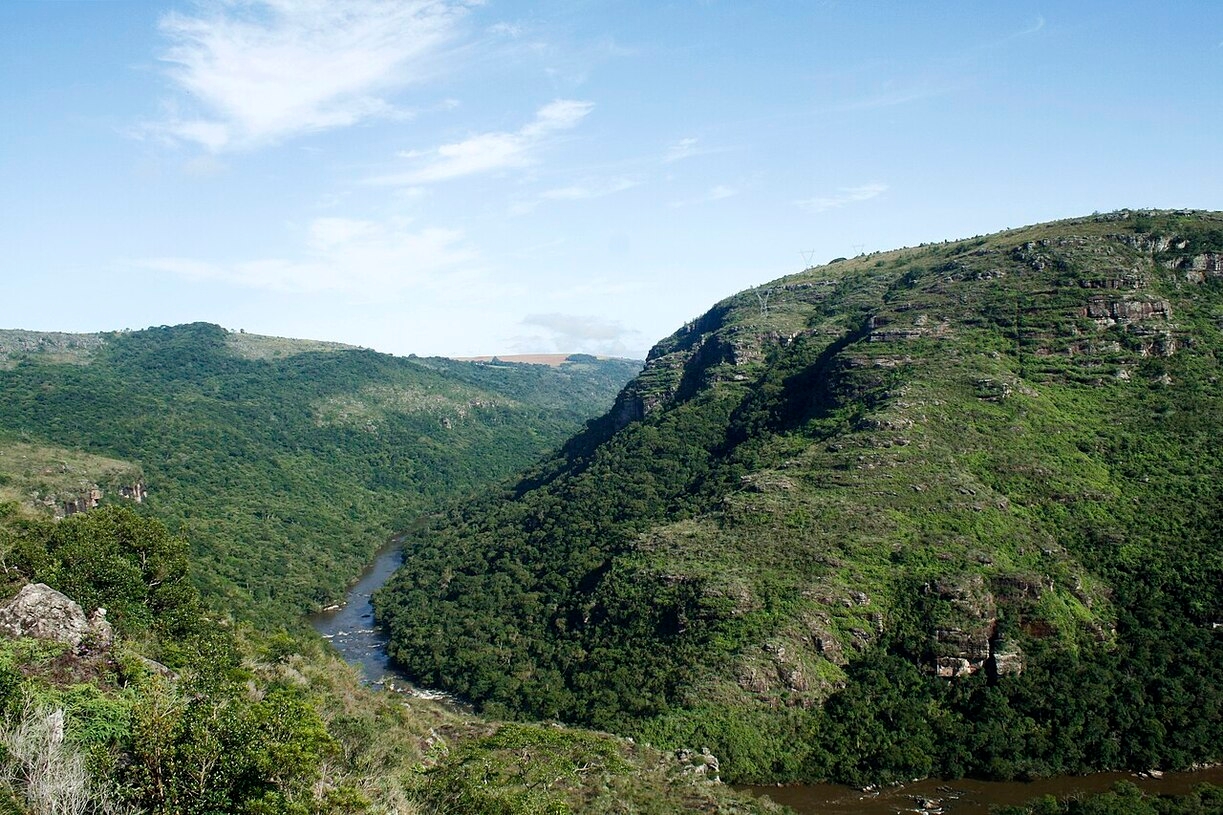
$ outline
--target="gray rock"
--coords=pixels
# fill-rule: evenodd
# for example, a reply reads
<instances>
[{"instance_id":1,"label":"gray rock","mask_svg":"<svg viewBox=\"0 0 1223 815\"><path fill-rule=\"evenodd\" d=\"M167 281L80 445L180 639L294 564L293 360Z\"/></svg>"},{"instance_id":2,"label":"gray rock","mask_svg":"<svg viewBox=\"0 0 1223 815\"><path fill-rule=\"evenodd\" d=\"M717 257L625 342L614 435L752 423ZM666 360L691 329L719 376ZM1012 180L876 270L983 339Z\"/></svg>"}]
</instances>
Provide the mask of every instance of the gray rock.
<instances>
[{"instance_id":1,"label":"gray rock","mask_svg":"<svg viewBox=\"0 0 1223 815\"><path fill-rule=\"evenodd\" d=\"M25 585L17 595L0 609L0 632L13 637L33 637L61 642L77 647L88 637L96 637L106 645L114 638L110 625L105 619L105 611L100 609L95 613L93 622L86 616L80 605L65 595L44 584L39 583Z\"/></svg>"},{"instance_id":2,"label":"gray rock","mask_svg":"<svg viewBox=\"0 0 1223 815\"><path fill-rule=\"evenodd\" d=\"M95 644L105 647L113 643L114 639L113 627L106 617L107 612L105 608L97 608L89 618L90 637Z\"/></svg>"},{"instance_id":3,"label":"gray rock","mask_svg":"<svg viewBox=\"0 0 1223 815\"><path fill-rule=\"evenodd\" d=\"M139 662L153 675L176 681L180 678L178 674L166 666L161 663L138 654L135 656Z\"/></svg>"},{"instance_id":4,"label":"gray rock","mask_svg":"<svg viewBox=\"0 0 1223 815\"><path fill-rule=\"evenodd\" d=\"M706 748L702 748L699 754L695 751L690 749L680 749L675 752L675 756L679 763L684 774L689 774L715 782L720 782L720 761Z\"/></svg>"},{"instance_id":5,"label":"gray rock","mask_svg":"<svg viewBox=\"0 0 1223 815\"><path fill-rule=\"evenodd\" d=\"M994 673L998 676L1012 674L1017 675L1023 672L1025 665L1025 658L1022 649L1015 643L1000 638L991 644L993 651L992 656Z\"/></svg>"}]
</instances>

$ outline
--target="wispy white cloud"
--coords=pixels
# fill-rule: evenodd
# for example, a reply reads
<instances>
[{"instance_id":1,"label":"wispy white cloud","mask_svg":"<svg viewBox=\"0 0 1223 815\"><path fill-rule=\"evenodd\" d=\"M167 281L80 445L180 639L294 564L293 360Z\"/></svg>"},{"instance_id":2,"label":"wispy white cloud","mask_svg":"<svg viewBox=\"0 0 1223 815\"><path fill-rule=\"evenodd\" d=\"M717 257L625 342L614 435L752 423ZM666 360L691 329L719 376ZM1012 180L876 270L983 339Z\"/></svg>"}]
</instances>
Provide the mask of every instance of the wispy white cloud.
<instances>
[{"instance_id":1,"label":"wispy white cloud","mask_svg":"<svg viewBox=\"0 0 1223 815\"><path fill-rule=\"evenodd\" d=\"M433 73L447 43L457 37L460 21L472 3L461 0L343 0L206 0L195 14L172 12L162 16L159 27L169 43L160 58L169 65L169 76L183 95L168 102L164 118L140 128L142 133L198 144L213 152L256 147L304 132L347 126L370 118L405 115L382 95Z\"/></svg>"},{"instance_id":2,"label":"wispy white cloud","mask_svg":"<svg viewBox=\"0 0 1223 815\"><path fill-rule=\"evenodd\" d=\"M531 197L525 197L512 201L507 208L507 214L511 217L521 217L534 214L544 202L557 201L574 202L596 199L616 194L641 185L643 181L640 177L617 176L606 178L589 178L568 186L551 188Z\"/></svg>"},{"instance_id":3,"label":"wispy white cloud","mask_svg":"<svg viewBox=\"0 0 1223 815\"><path fill-rule=\"evenodd\" d=\"M1041 32L1046 26L1045 17L1038 15L1031 23L1020 29L1006 32L998 37L971 45L960 51L935 57L924 66L914 66L878 87L831 105L824 109L829 112L861 112L910 105L956 94L975 86L980 82L978 61L983 55L1009 46L1013 43ZM865 62L864 67L874 70L885 63L878 61Z\"/></svg>"},{"instance_id":4,"label":"wispy white cloud","mask_svg":"<svg viewBox=\"0 0 1223 815\"><path fill-rule=\"evenodd\" d=\"M592 316L560 313L527 314L522 320L522 325L542 329L544 333L515 338L515 342L520 348L537 350L546 345L559 351L617 354L625 354L629 342L639 339L640 331L624 327L620 322Z\"/></svg>"},{"instance_id":5,"label":"wispy white cloud","mask_svg":"<svg viewBox=\"0 0 1223 815\"><path fill-rule=\"evenodd\" d=\"M948 95L963 89L967 84L962 80L950 80L939 82L923 81L884 89L878 92L835 106L832 110L843 111L865 111L900 106Z\"/></svg>"},{"instance_id":6,"label":"wispy white cloud","mask_svg":"<svg viewBox=\"0 0 1223 815\"><path fill-rule=\"evenodd\" d=\"M505 22L503 21L490 26L486 31L492 36L512 39L516 39L524 34L524 28L522 24Z\"/></svg>"},{"instance_id":7,"label":"wispy white cloud","mask_svg":"<svg viewBox=\"0 0 1223 815\"><path fill-rule=\"evenodd\" d=\"M853 187L840 188L835 195L818 197L797 201L797 205L804 209L814 213L818 213L843 207L850 204L866 201L877 197L888 190L888 185L880 182L873 182Z\"/></svg>"},{"instance_id":8,"label":"wispy white cloud","mask_svg":"<svg viewBox=\"0 0 1223 815\"><path fill-rule=\"evenodd\" d=\"M736 196L740 191L733 187L726 185L715 185L708 190L705 194L692 198L673 201L668 205L674 208L678 208L692 205L715 202Z\"/></svg>"},{"instance_id":9,"label":"wispy white cloud","mask_svg":"<svg viewBox=\"0 0 1223 815\"><path fill-rule=\"evenodd\" d=\"M489 171L527 166L536 163L536 150L557 133L577 126L593 108L593 103L573 100L555 100L539 109L531 122L515 132L491 132L474 135L462 141L443 145L427 151L415 150L401 153L399 157L423 162L423 166L410 171L371 178L371 183L383 185L419 184L436 182Z\"/></svg>"},{"instance_id":10,"label":"wispy white cloud","mask_svg":"<svg viewBox=\"0 0 1223 815\"><path fill-rule=\"evenodd\" d=\"M179 257L148 258L135 264L147 270L171 274L191 280L219 282L246 288L305 294L331 292L388 297L409 289L434 287L449 276L470 274L477 266L478 254L462 245L462 234L454 230L431 227L413 230L407 220L374 221L336 217L320 217L311 221L306 230L304 246L296 259L268 258L228 263L219 263Z\"/></svg>"},{"instance_id":11,"label":"wispy white cloud","mask_svg":"<svg viewBox=\"0 0 1223 815\"><path fill-rule=\"evenodd\" d=\"M990 52L1009 45L1013 42L1038 33L1046 27L1046 20L1044 16L1038 14L1032 23L1020 29L1007 32L996 38L981 42L971 47L965 52L964 57L970 58L984 52Z\"/></svg>"},{"instance_id":12,"label":"wispy white cloud","mask_svg":"<svg viewBox=\"0 0 1223 815\"><path fill-rule=\"evenodd\" d=\"M513 200L507 207L507 215L511 217L521 217L531 215L538 209L541 202L540 199Z\"/></svg>"},{"instance_id":13,"label":"wispy white cloud","mask_svg":"<svg viewBox=\"0 0 1223 815\"><path fill-rule=\"evenodd\" d=\"M202 154L188 159L183 165L183 171L186 175L201 178L208 178L221 175L228 170L228 166L214 155Z\"/></svg>"},{"instance_id":14,"label":"wispy white cloud","mask_svg":"<svg viewBox=\"0 0 1223 815\"><path fill-rule=\"evenodd\" d=\"M698 142L698 138L688 137L679 140L668 146L664 159L664 161L669 162L677 161L691 156L696 153Z\"/></svg>"},{"instance_id":15,"label":"wispy white cloud","mask_svg":"<svg viewBox=\"0 0 1223 815\"><path fill-rule=\"evenodd\" d=\"M1046 22L1043 15L1037 15L1037 17L1033 24L1019 33L1020 36L1036 33L1044 28Z\"/></svg>"},{"instance_id":16,"label":"wispy white cloud","mask_svg":"<svg viewBox=\"0 0 1223 815\"><path fill-rule=\"evenodd\" d=\"M542 199L570 201L583 200L603 197L637 187L642 183L638 178L618 177L616 178L588 180L581 183L564 187L549 189L540 194Z\"/></svg>"},{"instance_id":17,"label":"wispy white cloud","mask_svg":"<svg viewBox=\"0 0 1223 815\"><path fill-rule=\"evenodd\" d=\"M703 156L728 152L734 149L729 147L711 147L702 144L699 138L692 137L686 137L673 142L667 146L661 161L665 164L699 156Z\"/></svg>"}]
</instances>

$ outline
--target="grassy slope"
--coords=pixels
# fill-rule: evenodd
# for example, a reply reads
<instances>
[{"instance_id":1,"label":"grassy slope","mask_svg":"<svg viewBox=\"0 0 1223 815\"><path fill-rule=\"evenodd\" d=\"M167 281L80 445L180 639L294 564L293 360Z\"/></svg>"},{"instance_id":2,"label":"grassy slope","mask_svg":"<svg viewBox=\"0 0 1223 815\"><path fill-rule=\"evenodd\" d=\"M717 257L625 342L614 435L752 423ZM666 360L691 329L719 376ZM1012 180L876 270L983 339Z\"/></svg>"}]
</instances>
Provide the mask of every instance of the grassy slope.
<instances>
[{"instance_id":1,"label":"grassy slope","mask_svg":"<svg viewBox=\"0 0 1223 815\"><path fill-rule=\"evenodd\" d=\"M119 486L130 486L142 480L143 476L139 468L131 463L61 447L27 443L0 436L0 503L13 502L31 514L38 511L62 512L62 504L86 494L92 489L103 486L115 494Z\"/></svg>"},{"instance_id":2,"label":"grassy slope","mask_svg":"<svg viewBox=\"0 0 1223 815\"><path fill-rule=\"evenodd\" d=\"M567 444L563 455L527 476L515 491L457 510L448 522L410 541L413 555L380 602L399 660L427 681L456 689L491 711L562 718L642 734L664 743L703 737L737 760L731 773L762 779L971 771L1003 775L1218 756L1220 720L1219 639L1208 632L1222 617L1223 558L1218 549L1221 457L1214 435L1223 417L1217 356L1223 352L1223 280L1215 273L1223 247L1223 216L1173 213L1083 219L838 262L770 283L767 310L753 291L732 297L660 344L612 412ZM1062 675L1097 669L1103 693L1133 693L1128 702L1062 722L1033 686L1066 654ZM974 677L950 684L929 680L935 665L973 657L971 643L990 653L1027 653L1025 675L987 679L988 661ZM987 739L979 706L995 704L1002 734L976 757L950 755L946 736ZM882 687L905 713L885 722L869 695ZM1167 664L1179 657L1196 666L1185 675ZM878 726L878 749L865 744ZM1163 637L1171 654L1148 642Z\"/></svg>"}]
</instances>

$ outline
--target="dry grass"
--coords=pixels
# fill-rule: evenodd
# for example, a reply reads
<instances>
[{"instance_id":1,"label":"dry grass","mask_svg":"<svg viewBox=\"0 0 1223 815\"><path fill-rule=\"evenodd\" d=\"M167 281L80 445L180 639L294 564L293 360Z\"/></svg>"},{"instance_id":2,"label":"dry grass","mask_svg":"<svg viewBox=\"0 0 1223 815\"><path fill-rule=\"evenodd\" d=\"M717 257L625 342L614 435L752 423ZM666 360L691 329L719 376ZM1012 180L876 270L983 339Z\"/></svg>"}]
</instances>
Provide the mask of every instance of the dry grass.
<instances>
[{"instance_id":1,"label":"dry grass","mask_svg":"<svg viewBox=\"0 0 1223 815\"><path fill-rule=\"evenodd\" d=\"M238 332L231 332L227 338L226 343L231 352L237 356L247 359L256 360L279 359L309 352L331 352L356 349L356 346L333 342L302 339L285 338Z\"/></svg>"},{"instance_id":2,"label":"dry grass","mask_svg":"<svg viewBox=\"0 0 1223 815\"><path fill-rule=\"evenodd\" d=\"M130 462L52 446L0 439L0 502L14 501L31 512L44 505L46 499L76 497L96 485L107 486L116 483L129 483L142 479L140 467Z\"/></svg>"}]
</instances>

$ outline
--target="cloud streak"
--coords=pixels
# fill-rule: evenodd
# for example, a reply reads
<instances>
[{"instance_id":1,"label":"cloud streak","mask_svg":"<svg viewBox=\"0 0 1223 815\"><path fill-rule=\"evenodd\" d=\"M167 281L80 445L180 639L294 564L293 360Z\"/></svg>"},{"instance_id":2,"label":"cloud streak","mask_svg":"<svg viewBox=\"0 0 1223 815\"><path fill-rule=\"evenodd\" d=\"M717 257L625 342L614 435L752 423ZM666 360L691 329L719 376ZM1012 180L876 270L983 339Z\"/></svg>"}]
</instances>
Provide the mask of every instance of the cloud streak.
<instances>
[{"instance_id":1,"label":"cloud streak","mask_svg":"<svg viewBox=\"0 0 1223 815\"><path fill-rule=\"evenodd\" d=\"M835 195L818 197L797 201L798 206L812 213L819 213L872 199L877 197L890 189L886 183L873 182L853 187L840 188Z\"/></svg>"},{"instance_id":2,"label":"cloud streak","mask_svg":"<svg viewBox=\"0 0 1223 815\"><path fill-rule=\"evenodd\" d=\"M716 202L730 198L739 194L740 190L726 185L720 184L712 187L703 195L694 198L678 200L670 202L669 206L672 208L680 208L693 205Z\"/></svg>"},{"instance_id":3,"label":"cloud streak","mask_svg":"<svg viewBox=\"0 0 1223 815\"><path fill-rule=\"evenodd\" d=\"M549 335L548 339L556 349L568 351L617 354L625 353L626 342L639 336L640 332L626 328L619 322L591 316L559 313L540 313L526 315L522 320L523 325L541 328ZM534 343L538 348L539 337L533 338L518 338L528 347Z\"/></svg>"},{"instance_id":4,"label":"cloud streak","mask_svg":"<svg viewBox=\"0 0 1223 815\"><path fill-rule=\"evenodd\" d=\"M678 140L668 145L661 160L665 165L690 158L728 152L732 148L722 147L709 147L701 146L700 139L693 137L686 137Z\"/></svg>"},{"instance_id":5,"label":"cloud streak","mask_svg":"<svg viewBox=\"0 0 1223 815\"><path fill-rule=\"evenodd\" d=\"M183 96L169 102L163 120L145 125L141 132L179 142L195 143L213 152L255 148L306 132L349 126L370 118L406 115L385 99L384 94L435 72L441 52L456 36L469 4L458 0L344 0L212 0L195 15L171 12L160 18L160 29L169 44L160 57L169 66L168 75Z\"/></svg>"},{"instance_id":6,"label":"cloud streak","mask_svg":"<svg viewBox=\"0 0 1223 815\"><path fill-rule=\"evenodd\" d=\"M638 186L642 183L639 179L623 177L609 179L591 180L565 187L549 189L540 194L541 199L564 201L573 201L599 198L625 191Z\"/></svg>"},{"instance_id":7,"label":"cloud streak","mask_svg":"<svg viewBox=\"0 0 1223 815\"><path fill-rule=\"evenodd\" d=\"M410 289L433 286L446 278L471 274L478 259L474 251L461 246L462 234L454 230L436 228L410 229L408 221L374 221L323 216L310 222L300 259L269 258L229 263L218 263L178 257L149 258L135 264L146 270L170 274L191 280L218 282L246 288L298 294L341 293L389 297Z\"/></svg>"},{"instance_id":8,"label":"cloud streak","mask_svg":"<svg viewBox=\"0 0 1223 815\"><path fill-rule=\"evenodd\" d=\"M461 141L447 144L425 151L412 151L400 154L402 158L422 162L422 166L410 171L372 178L370 182L379 185L405 185L434 183L491 171L529 166L537 162L536 151L558 133L575 127L593 110L593 103L573 100L556 100L538 109L534 119L516 132L495 131L474 135Z\"/></svg>"},{"instance_id":9,"label":"cloud streak","mask_svg":"<svg viewBox=\"0 0 1223 815\"><path fill-rule=\"evenodd\" d=\"M698 139L693 137L688 137L679 140L668 146L664 161L668 163L681 160L697 154Z\"/></svg>"}]
</instances>

